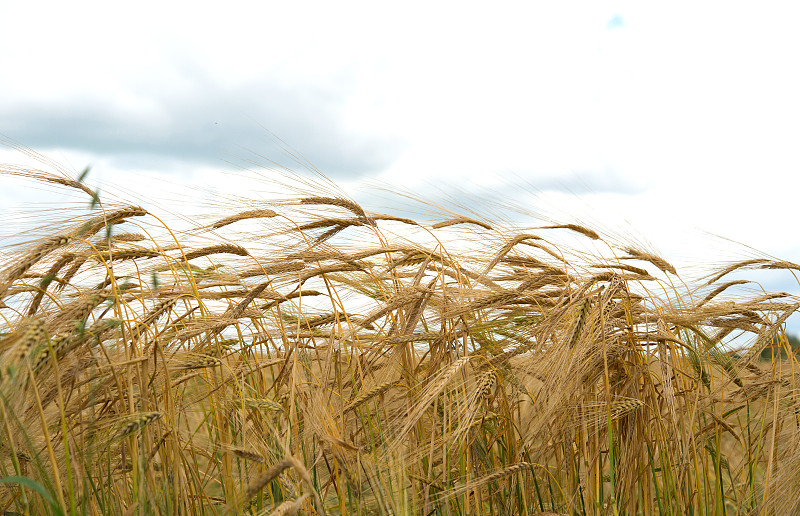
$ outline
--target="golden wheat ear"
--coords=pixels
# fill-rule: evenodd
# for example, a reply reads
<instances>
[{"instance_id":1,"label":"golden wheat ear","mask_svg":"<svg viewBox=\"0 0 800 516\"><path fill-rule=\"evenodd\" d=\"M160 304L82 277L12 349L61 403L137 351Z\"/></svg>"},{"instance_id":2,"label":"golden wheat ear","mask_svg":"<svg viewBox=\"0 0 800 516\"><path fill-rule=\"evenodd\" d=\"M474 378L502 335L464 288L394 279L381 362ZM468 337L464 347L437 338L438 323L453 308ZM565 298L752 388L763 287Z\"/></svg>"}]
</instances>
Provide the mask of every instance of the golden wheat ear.
<instances>
[{"instance_id":1,"label":"golden wheat ear","mask_svg":"<svg viewBox=\"0 0 800 516\"><path fill-rule=\"evenodd\" d=\"M366 218L366 215L362 207L353 201L339 197L321 197L313 196L300 199L300 204L311 205L325 205L341 207L350 211L359 217Z\"/></svg>"},{"instance_id":2,"label":"golden wheat ear","mask_svg":"<svg viewBox=\"0 0 800 516\"><path fill-rule=\"evenodd\" d=\"M242 220L258 218L270 218L278 216L276 211L269 209L258 209L256 210L248 210L219 220L210 226L214 229L218 229L236 222Z\"/></svg>"},{"instance_id":3,"label":"golden wheat ear","mask_svg":"<svg viewBox=\"0 0 800 516\"><path fill-rule=\"evenodd\" d=\"M283 502L274 508L269 514L269 516L291 516L297 514L306 498L308 497L308 494L304 494L296 500L288 500ZM258 514L268 514L266 509Z\"/></svg>"}]
</instances>

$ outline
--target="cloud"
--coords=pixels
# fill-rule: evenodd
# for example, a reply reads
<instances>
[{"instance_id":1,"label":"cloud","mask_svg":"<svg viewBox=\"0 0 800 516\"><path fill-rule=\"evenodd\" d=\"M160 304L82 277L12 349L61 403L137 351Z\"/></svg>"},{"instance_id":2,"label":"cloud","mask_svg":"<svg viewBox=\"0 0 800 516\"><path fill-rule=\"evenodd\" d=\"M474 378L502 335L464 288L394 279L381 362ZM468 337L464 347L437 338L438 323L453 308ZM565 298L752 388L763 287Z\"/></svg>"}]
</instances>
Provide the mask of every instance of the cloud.
<instances>
[{"instance_id":1,"label":"cloud","mask_svg":"<svg viewBox=\"0 0 800 516\"><path fill-rule=\"evenodd\" d=\"M64 97L43 100L33 98L0 104L3 134L36 150L59 148L87 152L112 159L111 164L121 167L141 166L165 160L218 165L224 160L266 153L276 144L270 133L277 135L289 148L293 147L318 169L333 177L357 177L383 170L391 164L403 148L403 142L398 138L348 128L343 113L348 92L345 85L335 84L323 88L305 84L300 87L275 83L266 76L231 86L222 86L199 72L183 80L184 86L150 84L135 92L118 93L94 92L87 94L72 92Z\"/></svg>"}]
</instances>

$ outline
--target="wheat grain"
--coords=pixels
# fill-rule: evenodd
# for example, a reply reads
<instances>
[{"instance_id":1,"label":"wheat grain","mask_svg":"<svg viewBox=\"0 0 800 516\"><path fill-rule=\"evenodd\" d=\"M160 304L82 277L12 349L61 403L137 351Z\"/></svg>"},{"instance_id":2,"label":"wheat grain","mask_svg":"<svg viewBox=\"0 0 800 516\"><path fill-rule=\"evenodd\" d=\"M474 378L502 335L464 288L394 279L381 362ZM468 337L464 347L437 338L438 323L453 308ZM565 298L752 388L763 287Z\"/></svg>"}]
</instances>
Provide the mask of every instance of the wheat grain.
<instances>
[{"instance_id":1,"label":"wheat grain","mask_svg":"<svg viewBox=\"0 0 800 516\"><path fill-rule=\"evenodd\" d=\"M42 353L37 359L33 367L34 371L38 371L46 362L50 360L51 354L51 347L57 358L63 355L69 347L70 343L70 334L61 333L50 338L50 346L43 348Z\"/></svg>"},{"instance_id":2,"label":"wheat grain","mask_svg":"<svg viewBox=\"0 0 800 516\"><path fill-rule=\"evenodd\" d=\"M390 312L410 303L417 301L431 290L417 287L418 288L410 288L405 290L386 301L385 305L366 316L359 324L364 328Z\"/></svg>"},{"instance_id":3,"label":"wheat grain","mask_svg":"<svg viewBox=\"0 0 800 516\"><path fill-rule=\"evenodd\" d=\"M137 233L123 233L121 234L113 235L111 240L114 242L137 242L145 240L147 238L143 234Z\"/></svg>"},{"instance_id":4,"label":"wheat grain","mask_svg":"<svg viewBox=\"0 0 800 516\"><path fill-rule=\"evenodd\" d=\"M196 258L206 256L212 254L232 254L242 256L249 256L249 252L241 246L234 244L217 244L219 245L210 246L185 253L184 257L186 261Z\"/></svg>"},{"instance_id":5,"label":"wheat grain","mask_svg":"<svg viewBox=\"0 0 800 516\"><path fill-rule=\"evenodd\" d=\"M242 448L235 447L231 449L231 453L238 457L249 461L261 463L266 463L267 459L258 453L253 451Z\"/></svg>"},{"instance_id":6,"label":"wheat grain","mask_svg":"<svg viewBox=\"0 0 800 516\"><path fill-rule=\"evenodd\" d=\"M353 218L348 219L338 218L327 218L299 225L297 229L301 231L305 231L313 229L326 228L333 226L335 230L340 230L353 225L357 226L362 225L363 221Z\"/></svg>"},{"instance_id":7,"label":"wheat grain","mask_svg":"<svg viewBox=\"0 0 800 516\"><path fill-rule=\"evenodd\" d=\"M152 327L162 315L172 309L178 300L178 297L170 297L156 303L151 309L142 319L140 324L145 327Z\"/></svg>"},{"instance_id":8,"label":"wheat grain","mask_svg":"<svg viewBox=\"0 0 800 516\"><path fill-rule=\"evenodd\" d=\"M419 223L413 220L413 219L385 214L378 214L370 216L374 220L383 220L400 222L408 225L419 226Z\"/></svg>"},{"instance_id":9,"label":"wheat grain","mask_svg":"<svg viewBox=\"0 0 800 516\"><path fill-rule=\"evenodd\" d=\"M187 381L200 375L200 372L191 372L193 373L188 373L180 376L171 381L171 384L173 387L181 384L187 382Z\"/></svg>"},{"instance_id":10,"label":"wheat grain","mask_svg":"<svg viewBox=\"0 0 800 516\"><path fill-rule=\"evenodd\" d=\"M74 325L75 322L84 320L95 308L107 298L106 294L101 294L90 291L86 291L81 298L63 306L60 311L50 320L50 326L55 329L59 329L66 324Z\"/></svg>"},{"instance_id":11,"label":"wheat grain","mask_svg":"<svg viewBox=\"0 0 800 516\"><path fill-rule=\"evenodd\" d=\"M489 397L497 381L497 374L491 370L482 374L477 383L476 392L476 397L479 399L483 399Z\"/></svg>"},{"instance_id":12,"label":"wheat grain","mask_svg":"<svg viewBox=\"0 0 800 516\"><path fill-rule=\"evenodd\" d=\"M222 219L212 224L211 228L218 229L241 220L257 218L271 218L277 216L276 212L270 209L259 209L255 210L251 210L242 212Z\"/></svg>"},{"instance_id":13,"label":"wheat grain","mask_svg":"<svg viewBox=\"0 0 800 516\"><path fill-rule=\"evenodd\" d=\"M590 267L598 268L602 268L619 269L634 273L638 275L643 277L643 279L654 279L647 270L633 266L625 264L595 264Z\"/></svg>"},{"instance_id":14,"label":"wheat grain","mask_svg":"<svg viewBox=\"0 0 800 516\"><path fill-rule=\"evenodd\" d=\"M484 274L488 273L494 266L498 264L513 247L522 242L528 240L540 240L541 238L536 235L530 234L521 234L515 236L506 243L489 263L484 270Z\"/></svg>"},{"instance_id":15,"label":"wheat grain","mask_svg":"<svg viewBox=\"0 0 800 516\"><path fill-rule=\"evenodd\" d=\"M129 435L159 419L164 415L159 412L147 412L139 415L133 420L129 422L118 430L117 437L121 438Z\"/></svg>"},{"instance_id":16,"label":"wheat grain","mask_svg":"<svg viewBox=\"0 0 800 516\"><path fill-rule=\"evenodd\" d=\"M443 370L438 373L424 389L417 400L415 408L407 415L405 423L395 438L395 442L394 449L398 446L401 439L406 435L422 416L429 406L454 376L471 360L472 356L465 356L459 358Z\"/></svg>"},{"instance_id":17,"label":"wheat grain","mask_svg":"<svg viewBox=\"0 0 800 516\"><path fill-rule=\"evenodd\" d=\"M612 419L618 419L642 407L644 404L641 400L633 398L615 398L610 406L610 411Z\"/></svg>"},{"instance_id":18,"label":"wheat grain","mask_svg":"<svg viewBox=\"0 0 800 516\"><path fill-rule=\"evenodd\" d=\"M19 260L19 263L8 268L2 273L3 279L6 287L19 278L33 266L48 254L61 247L69 243L72 240L66 236L60 235L48 239L44 242L35 247Z\"/></svg>"},{"instance_id":19,"label":"wheat grain","mask_svg":"<svg viewBox=\"0 0 800 516\"><path fill-rule=\"evenodd\" d=\"M276 401L272 401L267 399L261 398L245 398L245 404L248 408L257 409L265 409L271 411L282 412L284 409L283 404Z\"/></svg>"},{"instance_id":20,"label":"wheat grain","mask_svg":"<svg viewBox=\"0 0 800 516\"><path fill-rule=\"evenodd\" d=\"M652 254L641 251L634 248L626 248L625 252L629 254L629 257L623 257L620 259L636 259L650 262L663 272L668 272L674 275L677 275L676 269L664 259Z\"/></svg>"},{"instance_id":21,"label":"wheat grain","mask_svg":"<svg viewBox=\"0 0 800 516\"><path fill-rule=\"evenodd\" d=\"M534 464L526 462L521 462L513 464L495 472L470 482L463 486L443 493L442 498L451 498L474 490L484 485L489 484L501 479L519 472L532 469Z\"/></svg>"},{"instance_id":22,"label":"wheat grain","mask_svg":"<svg viewBox=\"0 0 800 516\"><path fill-rule=\"evenodd\" d=\"M501 478L532 468L533 464L522 462L507 467L499 471L493 473L476 481L476 485L481 485L493 482Z\"/></svg>"},{"instance_id":23,"label":"wheat grain","mask_svg":"<svg viewBox=\"0 0 800 516\"><path fill-rule=\"evenodd\" d=\"M745 366L753 361L755 357L759 355L766 345L773 339L787 319L800 308L800 303L788 306L785 310L772 325L768 326L760 331L754 345L747 352L741 360L741 365Z\"/></svg>"},{"instance_id":24,"label":"wheat grain","mask_svg":"<svg viewBox=\"0 0 800 516\"><path fill-rule=\"evenodd\" d=\"M331 228L314 239L314 245L316 245L326 241L345 229L350 225L348 224L344 225L337 225Z\"/></svg>"},{"instance_id":25,"label":"wheat grain","mask_svg":"<svg viewBox=\"0 0 800 516\"><path fill-rule=\"evenodd\" d=\"M300 199L300 204L313 205L330 205L344 208L361 217L366 218L364 210L356 203L350 200L339 197L331 197L313 196Z\"/></svg>"},{"instance_id":26,"label":"wheat grain","mask_svg":"<svg viewBox=\"0 0 800 516\"><path fill-rule=\"evenodd\" d=\"M591 298L586 298L583 302L579 311L577 320L568 340L567 341L569 348L574 348L578 341L586 323L592 304Z\"/></svg>"},{"instance_id":27,"label":"wheat grain","mask_svg":"<svg viewBox=\"0 0 800 516\"><path fill-rule=\"evenodd\" d=\"M350 401L343 409L344 413L353 410L368 400L385 392L396 385L399 381L391 381L379 384L367 390L360 392L358 396Z\"/></svg>"},{"instance_id":28,"label":"wheat grain","mask_svg":"<svg viewBox=\"0 0 800 516\"><path fill-rule=\"evenodd\" d=\"M46 340L47 336L44 319L35 319L29 323L27 328L21 339L12 350L7 367L9 366L15 368L25 359L26 359L32 350Z\"/></svg>"},{"instance_id":29,"label":"wheat grain","mask_svg":"<svg viewBox=\"0 0 800 516\"><path fill-rule=\"evenodd\" d=\"M181 369L189 370L194 369L200 369L219 366L221 362L218 358L210 356L200 356L189 361L180 366Z\"/></svg>"},{"instance_id":30,"label":"wheat grain","mask_svg":"<svg viewBox=\"0 0 800 516\"><path fill-rule=\"evenodd\" d=\"M283 459L268 469L268 470L252 480L245 491L245 500L249 500L287 469L292 466L292 462L288 459Z\"/></svg>"},{"instance_id":31,"label":"wheat grain","mask_svg":"<svg viewBox=\"0 0 800 516\"><path fill-rule=\"evenodd\" d=\"M738 262L731 265L722 269L716 274L711 277L706 283L706 285L710 285L714 283L720 279L724 276L738 269L760 264L769 263L769 260L765 259L751 259Z\"/></svg>"},{"instance_id":32,"label":"wheat grain","mask_svg":"<svg viewBox=\"0 0 800 516\"><path fill-rule=\"evenodd\" d=\"M309 494L305 494L293 501L289 500L283 502L275 507L273 511L269 513L269 516L291 516L297 513L302 506L303 503ZM265 515L267 514L266 509L260 513Z\"/></svg>"},{"instance_id":33,"label":"wheat grain","mask_svg":"<svg viewBox=\"0 0 800 516\"><path fill-rule=\"evenodd\" d=\"M469 224L476 225L484 229L491 231L492 227L486 223L467 217L457 217L436 223L431 226L432 228L437 229L448 227L454 225L465 224Z\"/></svg>"},{"instance_id":34,"label":"wheat grain","mask_svg":"<svg viewBox=\"0 0 800 516\"><path fill-rule=\"evenodd\" d=\"M343 264L333 264L316 268L311 270L305 269L299 276L299 280L301 284L314 277L335 272L350 272L363 270L363 267L356 264L349 264L345 263Z\"/></svg>"},{"instance_id":35,"label":"wheat grain","mask_svg":"<svg viewBox=\"0 0 800 516\"><path fill-rule=\"evenodd\" d=\"M82 191L93 197L96 194L88 186L71 178L58 176L48 172L26 168L4 165L1 173L24 177L55 184L57 184ZM39 159L43 157L29 149L16 145L11 146L24 152L29 155L33 155Z\"/></svg>"},{"instance_id":36,"label":"wheat grain","mask_svg":"<svg viewBox=\"0 0 800 516\"><path fill-rule=\"evenodd\" d=\"M89 258L88 254L76 257L72 265L65 273L60 283L55 290L59 291L63 289L65 285L69 284L70 282L88 259Z\"/></svg>"},{"instance_id":37,"label":"wheat grain","mask_svg":"<svg viewBox=\"0 0 800 516\"><path fill-rule=\"evenodd\" d=\"M542 226L540 229L568 229L577 232L594 240L600 239L600 236L594 231L588 228L575 224L561 224L557 225Z\"/></svg>"},{"instance_id":38,"label":"wheat grain","mask_svg":"<svg viewBox=\"0 0 800 516\"><path fill-rule=\"evenodd\" d=\"M71 236L85 239L94 235L102 229L112 225L122 223L125 219L133 217L138 217L147 215L147 211L143 208L138 206L126 206L126 207L94 217L73 232Z\"/></svg>"},{"instance_id":39,"label":"wheat grain","mask_svg":"<svg viewBox=\"0 0 800 516\"><path fill-rule=\"evenodd\" d=\"M287 460L291 463L293 467L302 479L311 493L317 513L321 516L327 516L321 500L317 492L310 476L304 464L294 457L290 455Z\"/></svg>"},{"instance_id":40,"label":"wheat grain","mask_svg":"<svg viewBox=\"0 0 800 516\"><path fill-rule=\"evenodd\" d=\"M58 272L66 265L74 259L75 255L67 253L54 263L48 271L44 275L39 285L39 290L32 301L27 314L29 317L34 315L37 311L41 303L47 289L51 282L56 279Z\"/></svg>"},{"instance_id":41,"label":"wheat grain","mask_svg":"<svg viewBox=\"0 0 800 516\"><path fill-rule=\"evenodd\" d=\"M277 300L258 307L262 310L268 310L282 303L293 299L305 297L309 297L320 296L324 294L314 290L300 290L295 292L282 296Z\"/></svg>"},{"instance_id":42,"label":"wheat grain","mask_svg":"<svg viewBox=\"0 0 800 516\"><path fill-rule=\"evenodd\" d=\"M800 270L800 265L796 264L792 262L784 261L773 261L768 263L764 264L759 267L761 269L777 269L796 270Z\"/></svg>"},{"instance_id":43,"label":"wheat grain","mask_svg":"<svg viewBox=\"0 0 800 516\"><path fill-rule=\"evenodd\" d=\"M116 249L102 252L98 255L105 261L122 260L132 260L139 259L154 258L162 256L160 252L146 249L134 249L120 250Z\"/></svg>"}]
</instances>

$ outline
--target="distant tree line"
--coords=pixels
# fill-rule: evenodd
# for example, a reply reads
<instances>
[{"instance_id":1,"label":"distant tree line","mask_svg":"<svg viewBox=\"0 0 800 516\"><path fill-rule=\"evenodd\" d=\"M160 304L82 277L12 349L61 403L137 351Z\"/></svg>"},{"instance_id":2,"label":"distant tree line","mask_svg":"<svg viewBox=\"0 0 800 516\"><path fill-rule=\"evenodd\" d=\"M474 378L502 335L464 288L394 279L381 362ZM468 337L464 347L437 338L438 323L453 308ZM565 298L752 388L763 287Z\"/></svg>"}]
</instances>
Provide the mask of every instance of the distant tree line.
<instances>
[{"instance_id":1,"label":"distant tree line","mask_svg":"<svg viewBox=\"0 0 800 516\"><path fill-rule=\"evenodd\" d=\"M786 347L787 341L793 353L797 353L798 347L800 347L800 337L792 334L782 333L773 338L772 345L765 347L761 354L761 359L766 360L771 360L780 353L781 358L787 358Z\"/></svg>"}]
</instances>

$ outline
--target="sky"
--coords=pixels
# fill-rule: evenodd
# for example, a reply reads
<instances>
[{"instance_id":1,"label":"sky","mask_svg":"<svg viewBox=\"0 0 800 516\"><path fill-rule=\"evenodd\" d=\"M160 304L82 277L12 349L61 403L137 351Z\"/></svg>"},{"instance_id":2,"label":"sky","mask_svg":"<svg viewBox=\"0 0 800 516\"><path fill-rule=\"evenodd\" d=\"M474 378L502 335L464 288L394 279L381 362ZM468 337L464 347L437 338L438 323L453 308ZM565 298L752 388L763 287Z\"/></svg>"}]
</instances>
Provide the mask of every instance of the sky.
<instances>
[{"instance_id":1,"label":"sky","mask_svg":"<svg viewBox=\"0 0 800 516\"><path fill-rule=\"evenodd\" d=\"M795 228L795 206L800 178L800 74L798 63L800 8L791 3L591 1L583 2L229 2L205 5L194 2L24 2L0 0L0 135L46 155L78 171L91 164L93 180L137 187L155 195L150 176L217 189L241 187L227 175L250 162L268 160L299 168L284 148L293 149L360 202L366 185L386 185L432 197L448 195L479 202L487 192L510 203L552 210L562 219L578 216L631 234L674 262L745 258L750 249L800 263L800 236ZM7 210L30 201L12 187L0 189L0 207ZM787 274L766 279L768 288L798 292L797 282ZM0 162L23 163L26 157L0 145Z\"/></svg>"}]
</instances>

